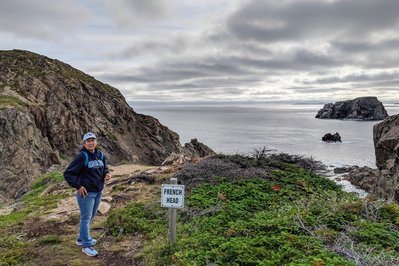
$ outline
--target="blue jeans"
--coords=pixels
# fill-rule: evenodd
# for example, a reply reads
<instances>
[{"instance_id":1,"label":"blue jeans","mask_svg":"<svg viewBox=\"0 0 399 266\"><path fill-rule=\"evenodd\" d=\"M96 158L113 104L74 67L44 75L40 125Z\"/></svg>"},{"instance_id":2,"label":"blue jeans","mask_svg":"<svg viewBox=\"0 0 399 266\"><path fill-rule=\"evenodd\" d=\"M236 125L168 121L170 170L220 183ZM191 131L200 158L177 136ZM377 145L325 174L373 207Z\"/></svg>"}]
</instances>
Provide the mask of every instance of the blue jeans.
<instances>
[{"instance_id":1,"label":"blue jeans","mask_svg":"<svg viewBox=\"0 0 399 266\"><path fill-rule=\"evenodd\" d=\"M97 212L100 202L101 202L102 192L89 192L84 198L77 192L76 196L80 209L80 216L79 235L78 239L82 240L83 247L91 246L90 225Z\"/></svg>"}]
</instances>

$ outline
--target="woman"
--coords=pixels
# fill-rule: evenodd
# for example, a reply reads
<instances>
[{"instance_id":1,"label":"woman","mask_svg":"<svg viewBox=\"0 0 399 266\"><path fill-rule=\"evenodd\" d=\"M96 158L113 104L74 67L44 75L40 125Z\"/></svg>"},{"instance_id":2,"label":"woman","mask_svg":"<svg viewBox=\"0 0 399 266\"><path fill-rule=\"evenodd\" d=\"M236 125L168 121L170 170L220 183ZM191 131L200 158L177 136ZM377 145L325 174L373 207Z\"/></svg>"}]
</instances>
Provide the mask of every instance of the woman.
<instances>
[{"instance_id":1,"label":"woman","mask_svg":"<svg viewBox=\"0 0 399 266\"><path fill-rule=\"evenodd\" d=\"M69 185L77 189L76 197L80 210L80 216L79 235L76 241L77 245L82 246L82 252L89 256L97 256L98 252L93 247L96 243L95 239L91 238L90 233L90 225L96 213L99 206L105 181L111 178L103 153L97 150L97 139L95 133L89 132L83 136L83 144L84 146L79 154L77 155L64 172L64 177Z\"/></svg>"}]
</instances>

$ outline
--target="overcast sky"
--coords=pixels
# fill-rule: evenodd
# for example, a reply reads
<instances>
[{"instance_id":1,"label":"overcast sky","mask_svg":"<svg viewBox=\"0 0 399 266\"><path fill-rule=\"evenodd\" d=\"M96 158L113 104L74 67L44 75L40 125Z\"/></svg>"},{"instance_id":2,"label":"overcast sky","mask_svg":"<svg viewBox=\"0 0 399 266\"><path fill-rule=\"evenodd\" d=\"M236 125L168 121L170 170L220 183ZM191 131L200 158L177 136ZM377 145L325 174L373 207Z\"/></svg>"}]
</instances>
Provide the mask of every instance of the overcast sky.
<instances>
[{"instance_id":1,"label":"overcast sky","mask_svg":"<svg viewBox=\"0 0 399 266\"><path fill-rule=\"evenodd\" d=\"M163 101L287 100L328 102L348 99L360 96L376 96L384 102L399 102L399 0L393 0L168 0L0 0L0 50L23 49L61 60L121 90L128 101L158 100Z\"/></svg>"}]
</instances>

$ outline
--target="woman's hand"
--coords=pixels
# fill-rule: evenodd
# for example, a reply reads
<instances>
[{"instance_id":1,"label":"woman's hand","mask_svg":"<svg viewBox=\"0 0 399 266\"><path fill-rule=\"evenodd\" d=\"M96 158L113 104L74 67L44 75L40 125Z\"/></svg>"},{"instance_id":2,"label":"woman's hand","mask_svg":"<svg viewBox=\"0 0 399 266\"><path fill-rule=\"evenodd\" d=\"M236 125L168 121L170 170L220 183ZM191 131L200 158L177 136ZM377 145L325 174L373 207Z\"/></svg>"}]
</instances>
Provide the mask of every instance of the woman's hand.
<instances>
[{"instance_id":1,"label":"woman's hand","mask_svg":"<svg viewBox=\"0 0 399 266\"><path fill-rule=\"evenodd\" d=\"M88 193L85 187L81 186L78 190L79 193L81 197L86 197Z\"/></svg>"},{"instance_id":2,"label":"woman's hand","mask_svg":"<svg viewBox=\"0 0 399 266\"><path fill-rule=\"evenodd\" d=\"M104 178L106 180L104 181L108 181L111 177L111 174L109 173L107 173Z\"/></svg>"}]
</instances>

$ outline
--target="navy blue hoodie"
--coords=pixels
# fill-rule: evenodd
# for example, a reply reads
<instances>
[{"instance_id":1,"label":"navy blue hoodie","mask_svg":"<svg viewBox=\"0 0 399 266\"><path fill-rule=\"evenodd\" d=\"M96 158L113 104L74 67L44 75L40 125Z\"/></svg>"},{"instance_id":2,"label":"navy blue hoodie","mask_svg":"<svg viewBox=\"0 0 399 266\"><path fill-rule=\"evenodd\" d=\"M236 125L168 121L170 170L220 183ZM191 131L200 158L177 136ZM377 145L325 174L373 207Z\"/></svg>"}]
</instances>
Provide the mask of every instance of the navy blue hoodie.
<instances>
[{"instance_id":1,"label":"navy blue hoodie","mask_svg":"<svg viewBox=\"0 0 399 266\"><path fill-rule=\"evenodd\" d=\"M103 190L104 184L104 178L107 173L109 173L107 165L105 161L105 157L101 161L101 153L97 149L92 153L83 147L80 153L76 155L73 160L64 172L64 177L68 184L78 190L81 186L85 187L88 192L99 192ZM86 158L83 152L84 150L88 155L88 163L89 164L85 165Z\"/></svg>"}]
</instances>

